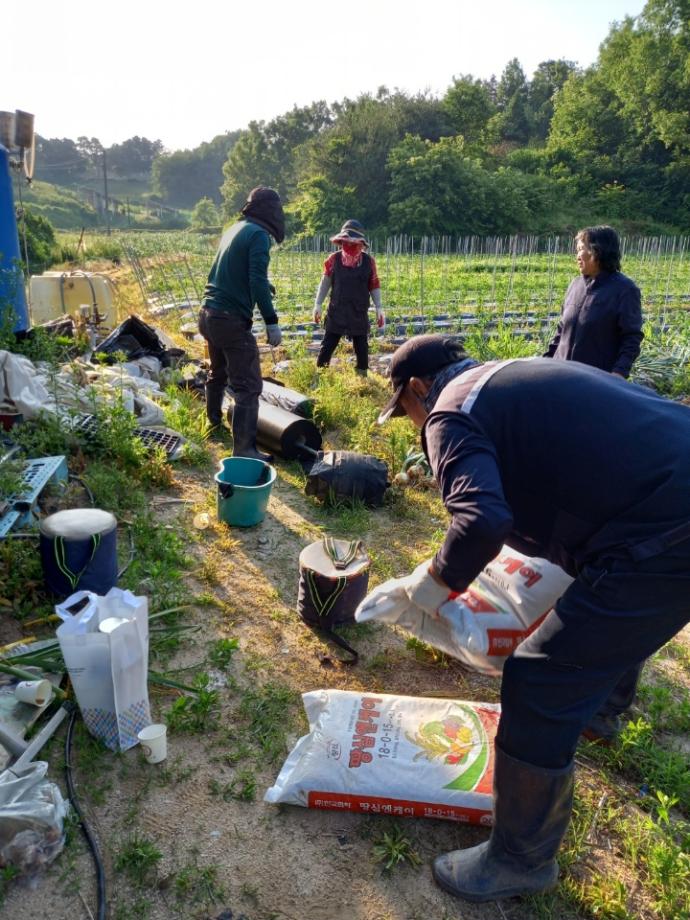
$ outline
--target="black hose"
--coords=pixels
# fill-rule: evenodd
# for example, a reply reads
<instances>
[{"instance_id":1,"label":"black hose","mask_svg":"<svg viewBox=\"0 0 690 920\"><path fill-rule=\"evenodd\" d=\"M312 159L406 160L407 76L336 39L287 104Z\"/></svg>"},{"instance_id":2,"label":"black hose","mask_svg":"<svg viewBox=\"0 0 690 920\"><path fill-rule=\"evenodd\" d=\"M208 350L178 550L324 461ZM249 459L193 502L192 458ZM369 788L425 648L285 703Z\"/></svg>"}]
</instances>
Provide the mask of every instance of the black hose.
<instances>
[{"instance_id":1,"label":"black hose","mask_svg":"<svg viewBox=\"0 0 690 920\"><path fill-rule=\"evenodd\" d=\"M65 774L69 800L79 820L82 831L92 854L96 871L97 893L97 914L98 920L106 920L106 888L105 873L98 845L83 815L77 798L72 775L72 760L71 762L73 732L78 712L76 705L72 712L68 725L65 743Z\"/></svg>"}]
</instances>

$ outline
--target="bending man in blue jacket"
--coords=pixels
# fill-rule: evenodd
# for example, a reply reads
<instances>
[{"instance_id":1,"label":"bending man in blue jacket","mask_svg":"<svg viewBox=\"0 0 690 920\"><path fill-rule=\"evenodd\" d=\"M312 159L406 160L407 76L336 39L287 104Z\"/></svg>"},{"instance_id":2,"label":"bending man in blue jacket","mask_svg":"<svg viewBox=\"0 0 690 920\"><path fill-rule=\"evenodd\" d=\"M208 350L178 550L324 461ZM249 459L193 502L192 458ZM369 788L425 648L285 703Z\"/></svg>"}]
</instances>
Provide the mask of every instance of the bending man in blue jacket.
<instances>
[{"instance_id":1,"label":"bending man in blue jacket","mask_svg":"<svg viewBox=\"0 0 690 920\"><path fill-rule=\"evenodd\" d=\"M690 620L690 409L593 367L541 358L476 364L448 337L431 335L414 337L397 350L390 365L394 394L379 419L406 413L422 431L422 442L452 520L438 554L399 582L411 602L434 616L451 591L464 591L505 542L524 553L552 560L576 578L544 622L506 661L501 686L502 712L495 744L494 824L490 839L479 846L442 855L434 863L435 880L452 894L476 902L541 891L555 884L559 872L555 856L569 823L572 803L574 754L580 733L627 673L669 640ZM382 599L381 589L375 589L362 603L365 607Z\"/></svg>"}]
</instances>

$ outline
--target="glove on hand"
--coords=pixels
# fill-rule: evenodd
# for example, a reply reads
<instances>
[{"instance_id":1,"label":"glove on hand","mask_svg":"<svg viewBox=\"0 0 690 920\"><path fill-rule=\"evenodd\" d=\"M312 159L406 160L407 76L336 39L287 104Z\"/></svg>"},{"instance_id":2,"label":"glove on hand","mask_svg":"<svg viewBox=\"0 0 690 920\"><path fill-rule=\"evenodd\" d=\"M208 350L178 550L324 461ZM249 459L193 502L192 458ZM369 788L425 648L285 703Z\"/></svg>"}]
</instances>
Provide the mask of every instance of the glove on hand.
<instances>
[{"instance_id":1,"label":"glove on hand","mask_svg":"<svg viewBox=\"0 0 690 920\"><path fill-rule=\"evenodd\" d=\"M319 324L321 323L321 309L319 306L315 306L313 310L312 318L314 323Z\"/></svg>"},{"instance_id":2,"label":"glove on hand","mask_svg":"<svg viewBox=\"0 0 690 920\"><path fill-rule=\"evenodd\" d=\"M380 308L376 308L376 317L377 327L382 330L385 326L385 312Z\"/></svg>"},{"instance_id":3,"label":"glove on hand","mask_svg":"<svg viewBox=\"0 0 690 920\"><path fill-rule=\"evenodd\" d=\"M275 299L276 293L276 289L273 283L269 282L269 289L271 294Z\"/></svg>"},{"instance_id":4,"label":"glove on hand","mask_svg":"<svg viewBox=\"0 0 690 920\"><path fill-rule=\"evenodd\" d=\"M268 344L272 347L276 347L280 345L282 341L282 332L279 324L266 324L266 331Z\"/></svg>"},{"instance_id":5,"label":"glove on hand","mask_svg":"<svg viewBox=\"0 0 690 920\"><path fill-rule=\"evenodd\" d=\"M410 575L400 578L388 580L368 594L358 607L355 614L356 620L362 622L375 617L393 622L412 604L432 616L437 617L440 606L446 602L451 592L449 586L438 584L429 571L432 560L427 560L418 566Z\"/></svg>"}]
</instances>

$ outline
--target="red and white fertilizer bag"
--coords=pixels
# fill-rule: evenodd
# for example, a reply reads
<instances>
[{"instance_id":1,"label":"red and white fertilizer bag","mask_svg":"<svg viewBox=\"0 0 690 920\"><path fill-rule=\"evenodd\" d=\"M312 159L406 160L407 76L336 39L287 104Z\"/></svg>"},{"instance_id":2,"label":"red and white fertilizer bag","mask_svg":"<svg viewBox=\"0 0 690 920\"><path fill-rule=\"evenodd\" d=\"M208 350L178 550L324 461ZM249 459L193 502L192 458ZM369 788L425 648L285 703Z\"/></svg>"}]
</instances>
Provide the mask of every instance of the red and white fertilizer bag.
<instances>
[{"instance_id":1,"label":"red and white fertilizer bag","mask_svg":"<svg viewBox=\"0 0 690 920\"><path fill-rule=\"evenodd\" d=\"M311 732L299 740L285 762L273 787L266 792L265 802L284 803L314 808L405 817L431 817L477 824L491 824L494 742L500 711L500 705L333 690L319 690L302 694Z\"/></svg>"},{"instance_id":2,"label":"red and white fertilizer bag","mask_svg":"<svg viewBox=\"0 0 690 920\"><path fill-rule=\"evenodd\" d=\"M421 640L482 673L499 676L507 658L527 636L537 628L571 583L573 579L559 567L543 559L528 557L504 545L500 554L486 566L465 592L441 606L438 617L433 617L411 603L381 603L356 615L357 621L375 620L400 626Z\"/></svg>"}]
</instances>

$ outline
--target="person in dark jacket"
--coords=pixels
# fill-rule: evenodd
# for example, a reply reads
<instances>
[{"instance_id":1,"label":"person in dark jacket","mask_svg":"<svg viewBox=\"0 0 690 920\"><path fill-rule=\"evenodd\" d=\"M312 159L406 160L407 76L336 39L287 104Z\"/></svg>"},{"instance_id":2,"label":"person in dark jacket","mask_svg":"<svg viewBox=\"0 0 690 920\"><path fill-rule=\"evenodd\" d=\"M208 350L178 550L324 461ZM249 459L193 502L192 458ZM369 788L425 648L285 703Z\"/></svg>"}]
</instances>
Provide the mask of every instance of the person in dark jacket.
<instances>
[{"instance_id":1,"label":"person in dark jacket","mask_svg":"<svg viewBox=\"0 0 690 920\"><path fill-rule=\"evenodd\" d=\"M573 280L567 291L558 328L543 357L577 361L627 378L638 355L643 337L640 290L631 279L620 272L621 259L619 238L615 230L607 225L582 229L576 236L576 252L580 276Z\"/></svg>"},{"instance_id":2,"label":"person in dark jacket","mask_svg":"<svg viewBox=\"0 0 690 920\"><path fill-rule=\"evenodd\" d=\"M451 591L462 592L505 544L560 565L575 579L546 619L505 662L501 690L502 711L495 744L494 825L488 842L439 856L434 863L434 879L452 894L476 902L540 891L555 884L558 874L556 854L569 822L572 804L574 755L580 732L627 672L668 642L690 619L690 409L602 371L579 363L536 358L476 364L449 337L416 336L396 351L390 364L394 394L379 419L406 413L421 430L423 446L452 519L440 550L408 576L376 589L361 603L363 607L385 601L413 604L435 617Z\"/></svg>"},{"instance_id":3,"label":"person in dark jacket","mask_svg":"<svg viewBox=\"0 0 690 920\"><path fill-rule=\"evenodd\" d=\"M316 294L313 319L316 324L321 322L323 302L330 290L330 300L325 322L325 333L317 359L317 367L328 366L341 337L347 334L352 340L356 358L356 371L365 376L368 370L368 338L369 326L368 313L370 297L375 307L377 326L382 329L385 324L385 316L382 308L380 284L374 258L364 251L369 247L362 225L357 220L348 220L343 225L341 231L330 240L340 245L339 251L331 254L324 264L324 271Z\"/></svg>"},{"instance_id":4,"label":"person in dark jacket","mask_svg":"<svg viewBox=\"0 0 690 920\"><path fill-rule=\"evenodd\" d=\"M206 412L210 424L214 429L222 425L222 404L226 386L228 382L235 396L232 417L233 455L271 461L271 456L256 450L256 438L260 395L263 387L258 347L251 330L254 305L258 306L265 324L268 343L272 346L280 345L282 334L272 298L272 289L268 277L271 237L279 243L283 241L285 233L284 216L281 200L275 189L258 187L251 191L241 211L242 217L224 233L209 274L199 321L200 332L207 341L211 366L206 388Z\"/></svg>"},{"instance_id":5,"label":"person in dark jacket","mask_svg":"<svg viewBox=\"0 0 690 920\"><path fill-rule=\"evenodd\" d=\"M574 360L628 378L634 360L638 357L643 336L640 292L633 281L620 272L621 263L620 242L616 231L608 226L598 226L580 230L575 238L577 263L581 274L569 285L557 331L544 356L567 360ZM633 703L641 670L640 665L634 667L620 682L616 691L584 730L584 735L591 740L609 743L620 731L620 717Z\"/></svg>"}]
</instances>

